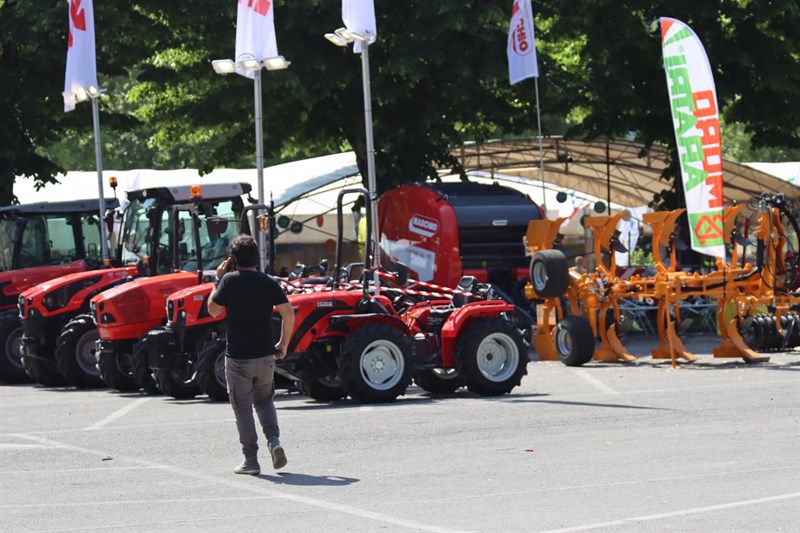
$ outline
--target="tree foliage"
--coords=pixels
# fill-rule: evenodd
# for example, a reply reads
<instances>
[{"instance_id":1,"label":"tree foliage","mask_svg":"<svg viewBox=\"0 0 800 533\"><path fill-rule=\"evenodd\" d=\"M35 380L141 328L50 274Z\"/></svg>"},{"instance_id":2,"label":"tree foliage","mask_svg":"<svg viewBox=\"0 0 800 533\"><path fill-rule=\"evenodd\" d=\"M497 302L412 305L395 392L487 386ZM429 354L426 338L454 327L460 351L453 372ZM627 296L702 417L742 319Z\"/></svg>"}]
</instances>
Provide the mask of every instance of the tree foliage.
<instances>
[{"instance_id":1,"label":"tree foliage","mask_svg":"<svg viewBox=\"0 0 800 533\"><path fill-rule=\"evenodd\" d=\"M544 132L585 138L630 136L645 144L660 142L674 146L657 22L664 15L688 22L706 46L725 118L755 147L777 147L774 158L800 147L800 38L800 6L792 0L665 1L603 0L582 3L579 10L567 2L534 1ZM218 77L209 66L212 59L233 57L235 33L234 1L131 2L108 0L96 3L98 79L109 91L102 101L101 122L105 167L201 168L254 166L253 83L243 77ZM512 0L375 0L379 39L369 50L374 133L379 189L434 175L437 165L457 166L448 149L464 141L528 134L537 126L532 79L509 87L505 47ZM84 104L72 113L63 113L61 99L68 13L63 1L13 0L0 3L0 203L9 203L14 176L31 176L44 183L60 169L94 168L91 110ZM264 145L267 162L277 162L354 148L362 174L366 166L361 60L351 49L335 48L322 35L341 26L341 3L335 0L274 0L278 49L292 64L289 70L263 73Z\"/></svg>"}]
</instances>

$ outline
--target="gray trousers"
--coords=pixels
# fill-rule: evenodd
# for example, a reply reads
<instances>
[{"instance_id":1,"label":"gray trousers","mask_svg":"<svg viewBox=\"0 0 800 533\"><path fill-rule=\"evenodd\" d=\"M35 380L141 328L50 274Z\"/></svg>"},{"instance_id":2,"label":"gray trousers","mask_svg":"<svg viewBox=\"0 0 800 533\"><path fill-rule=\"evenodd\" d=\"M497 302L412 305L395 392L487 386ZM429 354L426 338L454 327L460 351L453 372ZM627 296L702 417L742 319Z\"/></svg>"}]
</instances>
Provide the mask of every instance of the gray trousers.
<instances>
[{"instance_id":1,"label":"gray trousers","mask_svg":"<svg viewBox=\"0 0 800 533\"><path fill-rule=\"evenodd\" d=\"M254 408L268 442L277 440L280 435L276 411L273 399L275 390L274 383L274 355L253 359L239 359L225 358L225 370L229 399L233 408L243 453L245 457L256 456L258 449L258 437L253 414Z\"/></svg>"}]
</instances>

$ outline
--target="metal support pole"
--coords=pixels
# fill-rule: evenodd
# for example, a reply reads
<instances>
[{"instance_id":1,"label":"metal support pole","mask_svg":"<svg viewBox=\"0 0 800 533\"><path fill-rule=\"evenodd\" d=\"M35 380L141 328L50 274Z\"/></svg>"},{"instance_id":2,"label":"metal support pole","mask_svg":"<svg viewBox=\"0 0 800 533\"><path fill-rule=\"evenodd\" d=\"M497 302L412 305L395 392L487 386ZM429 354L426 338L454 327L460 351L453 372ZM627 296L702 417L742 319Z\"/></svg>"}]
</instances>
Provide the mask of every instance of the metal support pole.
<instances>
[{"instance_id":1,"label":"metal support pole","mask_svg":"<svg viewBox=\"0 0 800 533\"><path fill-rule=\"evenodd\" d=\"M364 101L364 113L367 150L368 188L370 199L370 214L372 221L372 228L371 235L367 235L367 239L372 239L374 244L372 248L374 256L378 256L379 234L377 211L377 191L372 121L371 98L368 51L369 43L368 39L362 42L361 52ZM379 277L376 269L374 276L374 286L376 293L380 287ZM377 267L379 263L378 257L373 257L372 264Z\"/></svg>"},{"instance_id":2,"label":"metal support pole","mask_svg":"<svg viewBox=\"0 0 800 533\"><path fill-rule=\"evenodd\" d=\"M99 97L91 98L92 102L94 135L95 139L96 167L98 180L99 211L100 220L99 224L100 228L102 259L104 264L108 264L109 260L108 250L107 233L105 222L105 205L102 170L102 155L99 120Z\"/></svg>"},{"instance_id":3,"label":"metal support pole","mask_svg":"<svg viewBox=\"0 0 800 533\"><path fill-rule=\"evenodd\" d=\"M606 156L607 178L607 201L608 215L611 216L611 183L610 160L610 148L608 140L606 143Z\"/></svg>"},{"instance_id":4,"label":"metal support pole","mask_svg":"<svg viewBox=\"0 0 800 533\"><path fill-rule=\"evenodd\" d=\"M262 104L261 71L260 69L254 72L254 91L255 113L256 160L258 189L258 200L259 204L266 205L266 201L264 190L264 184L263 169L264 165L263 154L263 127ZM259 249L259 270L263 272L267 264L267 254L265 238L265 233L260 231L260 225L256 223L257 234L258 236L257 241ZM259 209L257 212L257 217L262 215L263 211Z\"/></svg>"},{"instance_id":5,"label":"metal support pole","mask_svg":"<svg viewBox=\"0 0 800 533\"><path fill-rule=\"evenodd\" d=\"M535 89L536 107L537 119L538 137L540 161L540 176L543 196L542 201L542 209L546 211L545 182L544 162L543 153L543 146L540 111L538 80L538 76L534 77L535 83Z\"/></svg>"}]
</instances>

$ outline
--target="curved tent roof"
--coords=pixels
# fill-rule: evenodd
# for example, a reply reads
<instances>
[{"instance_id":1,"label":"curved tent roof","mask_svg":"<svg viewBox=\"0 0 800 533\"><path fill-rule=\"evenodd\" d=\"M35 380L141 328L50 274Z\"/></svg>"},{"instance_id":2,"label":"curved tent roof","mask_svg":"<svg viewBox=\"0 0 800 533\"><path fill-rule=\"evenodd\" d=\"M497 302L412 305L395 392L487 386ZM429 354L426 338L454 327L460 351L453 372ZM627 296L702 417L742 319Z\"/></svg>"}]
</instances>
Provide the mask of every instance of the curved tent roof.
<instances>
[{"instance_id":1,"label":"curved tent roof","mask_svg":"<svg viewBox=\"0 0 800 533\"><path fill-rule=\"evenodd\" d=\"M672 187L670 183L660 179L668 161L668 150L662 146L653 146L647 151L642 144L625 141L589 141L543 138L544 182L603 199L610 198L613 203L629 206L645 205L652 201L655 194ZM541 181L539 144L537 138L520 140L504 140L467 144L453 149L451 153L461 161L465 171L478 171L495 172L537 181ZM800 187L779 178L742 164L723 160L724 197L726 204L745 202L763 192L784 194L790 199L800 199Z\"/></svg>"}]
</instances>

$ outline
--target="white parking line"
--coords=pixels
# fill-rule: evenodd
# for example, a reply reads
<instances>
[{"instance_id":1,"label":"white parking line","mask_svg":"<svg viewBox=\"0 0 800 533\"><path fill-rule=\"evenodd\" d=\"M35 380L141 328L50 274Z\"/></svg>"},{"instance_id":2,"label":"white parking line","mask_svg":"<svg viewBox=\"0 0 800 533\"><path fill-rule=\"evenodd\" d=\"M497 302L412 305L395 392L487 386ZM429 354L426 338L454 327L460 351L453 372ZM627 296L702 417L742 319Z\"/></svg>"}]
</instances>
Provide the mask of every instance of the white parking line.
<instances>
[{"instance_id":1,"label":"white parking line","mask_svg":"<svg viewBox=\"0 0 800 533\"><path fill-rule=\"evenodd\" d=\"M670 512L626 518L605 522L544 531L539 533L561 533L579 531L583 531L608 527L619 526L635 522L647 521L709 512L728 509L738 507L791 499L800 497L800 492L787 494L716 505L674 511Z\"/></svg>"},{"instance_id":2,"label":"white parking line","mask_svg":"<svg viewBox=\"0 0 800 533\"><path fill-rule=\"evenodd\" d=\"M619 393L598 379L593 376L585 370L581 369L575 369L573 372L600 391L606 394L613 394L615 395Z\"/></svg>"},{"instance_id":3,"label":"white parking line","mask_svg":"<svg viewBox=\"0 0 800 533\"><path fill-rule=\"evenodd\" d=\"M186 476L198 480L251 492L267 496L291 501L322 509L330 510L395 526L435 533L467 533L462 530L457 530L449 528L426 524L365 509L309 497L291 494L249 483L245 480L241 481L219 477L169 465L162 465L144 460L120 457L116 454L114 459L143 466L160 467L175 474ZM17 433L10 436L50 446L57 446L69 450L90 455L104 457L108 456L107 452L75 446L45 438L38 437L31 435Z\"/></svg>"},{"instance_id":4,"label":"white parking line","mask_svg":"<svg viewBox=\"0 0 800 533\"><path fill-rule=\"evenodd\" d=\"M84 429L88 431L100 429L111 422L120 418L142 404L150 400L149 396L130 403L116 411L102 420Z\"/></svg>"}]
</instances>

